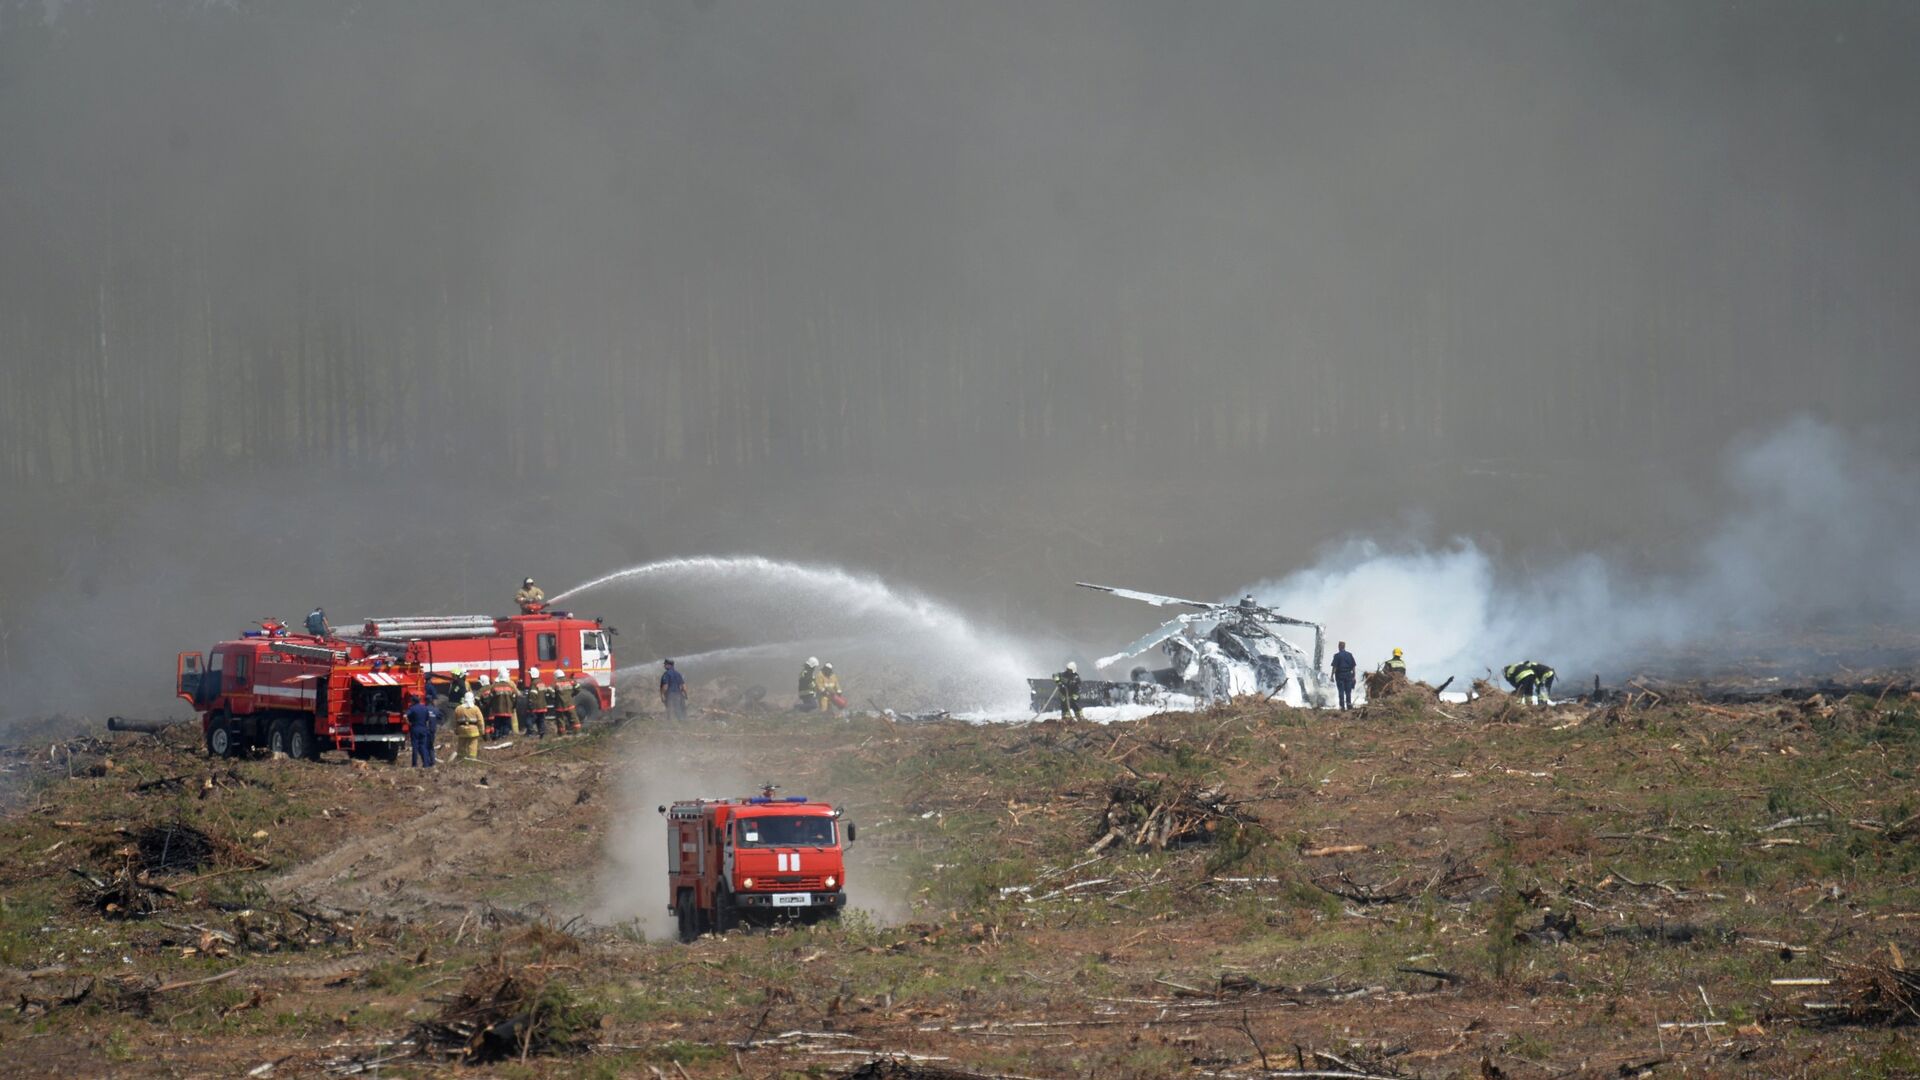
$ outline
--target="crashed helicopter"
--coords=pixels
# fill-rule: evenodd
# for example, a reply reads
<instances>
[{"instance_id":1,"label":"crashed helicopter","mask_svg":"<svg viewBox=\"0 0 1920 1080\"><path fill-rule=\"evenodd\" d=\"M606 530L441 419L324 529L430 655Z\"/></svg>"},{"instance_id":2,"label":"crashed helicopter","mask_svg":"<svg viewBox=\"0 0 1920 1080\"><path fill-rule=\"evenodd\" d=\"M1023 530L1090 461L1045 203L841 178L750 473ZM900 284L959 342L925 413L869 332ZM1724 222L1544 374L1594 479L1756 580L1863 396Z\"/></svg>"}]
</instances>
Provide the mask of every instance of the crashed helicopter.
<instances>
[{"instance_id":1,"label":"crashed helicopter","mask_svg":"<svg viewBox=\"0 0 1920 1080\"><path fill-rule=\"evenodd\" d=\"M1096 668L1107 669L1122 661L1141 657L1156 648L1172 662L1165 667L1133 666L1127 681L1082 679L1079 701L1084 706L1134 704L1178 704L1175 695L1204 704L1252 693L1297 707L1321 707L1327 704L1322 675L1324 656L1324 628L1319 624L1283 615L1263 606L1249 594L1236 603L1215 604L1077 581L1079 586L1162 607L1191 608L1114 654L1095 661ZM1035 711L1047 709L1056 695L1052 679L1029 679ZM1313 631L1311 655L1280 632L1279 627L1295 627Z\"/></svg>"}]
</instances>

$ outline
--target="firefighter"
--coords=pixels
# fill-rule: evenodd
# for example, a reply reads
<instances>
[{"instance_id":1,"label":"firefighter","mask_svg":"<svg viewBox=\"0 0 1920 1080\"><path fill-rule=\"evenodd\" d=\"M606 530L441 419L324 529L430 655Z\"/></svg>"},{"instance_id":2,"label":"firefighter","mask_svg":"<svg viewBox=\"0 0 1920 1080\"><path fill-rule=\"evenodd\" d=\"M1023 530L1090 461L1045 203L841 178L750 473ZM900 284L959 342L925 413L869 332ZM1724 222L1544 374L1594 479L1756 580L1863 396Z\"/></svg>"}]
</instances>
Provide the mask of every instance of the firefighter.
<instances>
[{"instance_id":1,"label":"firefighter","mask_svg":"<svg viewBox=\"0 0 1920 1080\"><path fill-rule=\"evenodd\" d=\"M1553 669L1536 661L1528 660L1507 665L1502 673L1515 694L1532 703L1552 704L1550 697L1550 689L1555 676Z\"/></svg>"},{"instance_id":2,"label":"firefighter","mask_svg":"<svg viewBox=\"0 0 1920 1080\"><path fill-rule=\"evenodd\" d=\"M538 682L540 672L538 667L528 669L524 690L527 728L541 739L546 738L547 701L544 690Z\"/></svg>"},{"instance_id":3,"label":"firefighter","mask_svg":"<svg viewBox=\"0 0 1920 1080\"><path fill-rule=\"evenodd\" d=\"M410 766L420 768L433 768L435 764L434 743L440 718L439 710L425 700L408 695L412 703L405 713L411 749Z\"/></svg>"},{"instance_id":4,"label":"firefighter","mask_svg":"<svg viewBox=\"0 0 1920 1080\"><path fill-rule=\"evenodd\" d=\"M1356 660L1352 653L1348 651L1346 642L1341 641L1332 660L1332 668L1338 691L1340 710L1349 710L1352 706L1352 694L1355 686Z\"/></svg>"},{"instance_id":5,"label":"firefighter","mask_svg":"<svg viewBox=\"0 0 1920 1080\"><path fill-rule=\"evenodd\" d=\"M456 708L469 693L468 676L464 667L455 667L448 682L447 695L448 699Z\"/></svg>"},{"instance_id":6,"label":"firefighter","mask_svg":"<svg viewBox=\"0 0 1920 1080\"><path fill-rule=\"evenodd\" d=\"M800 673L797 686L798 696L796 711L813 711L819 707L817 676L820 662L817 657L809 657Z\"/></svg>"},{"instance_id":7,"label":"firefighter","mask_svg":"<svg viewBox=\"0 0 1920 1080\"><path fill-rule=\"evenodd\" d=\"M522 614L532 614L542 612L545 606L544 592L535 583L533 578L527 577L516 594L516 600Z\"/></svg>"},{"instance_id":8,"label":"firefighter","mask_svg":"<svg viewBox=\"0 0 1920 1080\"><path fill-rule=\"evenodd\" d=\"M845 699L842 695L841 686L833 666L830 662L823 662L816 678L816 693L821 710L831 715L844 705Z\"/></svg>"},{"instance_id":9,"label":"firefighter","mask_svg":"<svg viewBox=\"0 0 1920 1080\"><path fill-rule=\"evenodd\" d=\"M332 634L332 629L321 606L317 605L306 618L305 623L306 630L309 635L322 638L330 638Z\"/></svg>"},{"instance_id":10,"label":"firefighter","mask_svg":"<svg viewBox=\"0 0 1920 1080\"><path fill-rule=\"evenodd\" d=\"M515 713L516 694L513 685L504 672L491 683L484 702L492 737L497 739L505 736L511 731L517 733L517 717Z\"/></svg>"},{"instance_id":11,"label":"firefighter","mask_svg":"<svg viewBox=\"0 0 1920 1080\"><path fill-rule=\"evenodd\" d=\"M1396 646L1392 651L1392 656L1381 665L1381 672L1406 676L1407 670L1402 649Z\"/></svg>"},{"instance_id":12,"label":"firefighter","mask_svg":"<svg viewBox=\"0 0 1920 1080\"><path fill-rule=\"evenodd\" d=\"M1081 684L1081 678L1077 669L1077 662L1069 661L1063 670L1055 674L1055 696L1058 700L1061 711L1060 719L1064 721L1070 718L1077 720L1084 719L1077 699Z\"/></svg>"},{"instance_id":13,"label":"firefighter","mask_svg":"<svg viewBox=\"0 0 1920 1080\"><path fill-rule=\"evenodd\" d=\"M476 703L473 694L467 693L461 699L453 714L453 721L458 742L455 760L478 762L484 717Z\"/></svg>"},{"instance_id":14,"label":"firefighter","mask_svg":"<svg viewBox=\"0 0 1920 1080\"><path fill-rule=\"evenodd\" d=\"M578 734L582 731L575 703L576 684L565 668L556 669L554 680L548 689L549 708L558 734Z\"/></svg>"},{"instance_id":15,"label":"firefighter","mask_svg":"<svg viewBox=\"0 0 1920 1080\"><path fill-rule=\"evenodd\" d=\"M685 720L687 713L687 697L684 678L677 670L673 658L663 659L663 670L659 682L659 696L664 709L675 720Z\"/></svg>"}]
</instances>

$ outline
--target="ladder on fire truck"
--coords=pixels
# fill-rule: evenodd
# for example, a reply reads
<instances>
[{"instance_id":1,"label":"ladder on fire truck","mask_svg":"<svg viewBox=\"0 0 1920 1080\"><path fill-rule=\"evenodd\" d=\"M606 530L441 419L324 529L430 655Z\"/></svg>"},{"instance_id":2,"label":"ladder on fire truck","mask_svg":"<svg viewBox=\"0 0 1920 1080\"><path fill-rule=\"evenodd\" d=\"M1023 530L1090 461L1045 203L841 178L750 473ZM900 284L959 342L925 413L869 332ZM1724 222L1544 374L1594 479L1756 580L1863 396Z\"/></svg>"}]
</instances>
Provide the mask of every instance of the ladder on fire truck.
<instances>
[{"instance_id":1,"label":"ladder on fire truck","mask_svg":"<svg viewBox=\"0 0 1920 1080\"><path fill-rule=\"evenodd\" d=\"M310 660L339 663L350 659L349 651L332 649L322 646L310 645L281 641L272 641L267 646L269 650L277 654Z\"/></svg>"},{"instance_id":2,"label":"ladder on fire truck","mask_svg":"<svg viewBox=\"0 0 1920 1080\"><path fill-rule=\"evenodd\" d=\"M404 654L407 643L421 640L489 636L499 631L496 617L483 615L458 615L454 616L409 616L363 619L361 632L337 634L341 639L360 645L368 650L394 655Z\"/></svg>"}]
</instances>

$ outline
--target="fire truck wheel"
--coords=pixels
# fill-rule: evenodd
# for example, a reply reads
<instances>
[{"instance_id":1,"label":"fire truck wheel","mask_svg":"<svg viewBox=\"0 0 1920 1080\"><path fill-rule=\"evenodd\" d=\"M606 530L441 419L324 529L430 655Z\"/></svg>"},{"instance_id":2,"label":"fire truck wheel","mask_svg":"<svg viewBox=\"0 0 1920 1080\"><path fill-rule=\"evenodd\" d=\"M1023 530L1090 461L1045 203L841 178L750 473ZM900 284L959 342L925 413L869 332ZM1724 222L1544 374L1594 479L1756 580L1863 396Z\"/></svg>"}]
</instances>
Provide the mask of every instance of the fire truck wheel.
<instances>
[{"instance_id":1,"label":"fire truck wheel","mask_svg":"<svg viewBox=\"0 0 1920 1080\"><path fill-rule=\"evenodd\" d=\"M291 723L290 718L282 717L273 721L268 731L268 748L270 753L289 754L289 738Z\"/></svg>"},{"instance_id":2,"label":"fire truck wheel","mask_svg":"<svg viewBox=\"0 0 1920 1080\"><path fill-rule=\"evenodd\" d=\"M372 749L372 756L378 760L391 764L397 762L399 754L399 743L379 743Z\"/></svg>"},{"instance_id":3,"label":"fire truck wheel","mask_svg":"<svg viewBox=\"0 0 1920 1080\"><path fill-rule=\"evenodd\" d=\"M593 719L599 711L600 707L597 695L587 690L576 691L575 697L576 715L583 724Z\"/></svg>"},{"instance_id":4,"label":"fire truck wheel","mask_svg":"<svg viewBox=\"0 0 1920 1080\"><path fill-rule=\"evenodd\" d=\"M733 900L732 893L722 890L716 895L712 931L717 934L726 934L738 929L741 924L740 913Z\"/></svg>"},{"instance_id":5,"label":"fire truck wheel","mask_svg":"<svg viewBox=\"0 0 1920 1080\"><path fill-rule=\"evenodd\" d=\"M309 724L289 724L287 751L289 756L296 759L307 760L317 758L317 747L314 735Z\"/></svg>"},{"instance_id":6,"label":"fire truck wheel","mask_svg":"<svg viewBox=\"0 0 1920 1080\"><path fill-rule=\"evenodd\" d=\"M679 940L683 943L692 943L699 935L699 921L692 890L681 890L676 897L676 906Z\"/></svg>"},{"instance_id":7,"label":"fire truck wheel","mask_svg":"<svg viewBox=\"0 0 1920 1080\"><path fill-rule=\"evenodd\" d=\"M238 745L233 731L224 715L216 714L210 718L206 739L209 756L216 758L232 758L238 755Z\"/></svg>"}]
</instances>

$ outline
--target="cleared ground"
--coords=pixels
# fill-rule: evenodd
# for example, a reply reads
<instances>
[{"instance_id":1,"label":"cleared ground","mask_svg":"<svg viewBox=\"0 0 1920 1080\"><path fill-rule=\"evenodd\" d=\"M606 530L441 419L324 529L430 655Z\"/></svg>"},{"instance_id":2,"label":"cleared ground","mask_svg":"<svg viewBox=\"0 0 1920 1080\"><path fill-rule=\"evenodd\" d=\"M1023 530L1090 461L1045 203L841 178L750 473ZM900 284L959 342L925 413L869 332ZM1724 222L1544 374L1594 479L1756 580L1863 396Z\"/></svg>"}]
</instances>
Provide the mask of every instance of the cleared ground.
<instances>
[{"instance_id":1,"label":"cleared ground","mask_svg":"<svg viewBox=\"0 0 1920 1080\"><path fill-rule=\"evenodd\" d=\"M1713 705L1666 692L1607 709L1524 710L1499 698L1442 706L1417 691L1342 716L1258 704L1119 724L992 727L716 713L675 725L644 717L573 740L528 741L433 773L341 762L207 761L193 731L20 744L1 757L0 1050L14 1075L266 1075L734 1076L833 1075L889 1054L919 1069L1040 1077L1327 1074L1423 1077L1670 1075L1907 1076L1920 1073L1905 958L1920 955L1920 703L1903 691L1831 701ZM644 937L665 922L653 805L671 796L737 794L762 781L842 804L862 831L851 856L857 913L837 926L672 943Z\"/></svg>"}]
</instances>

